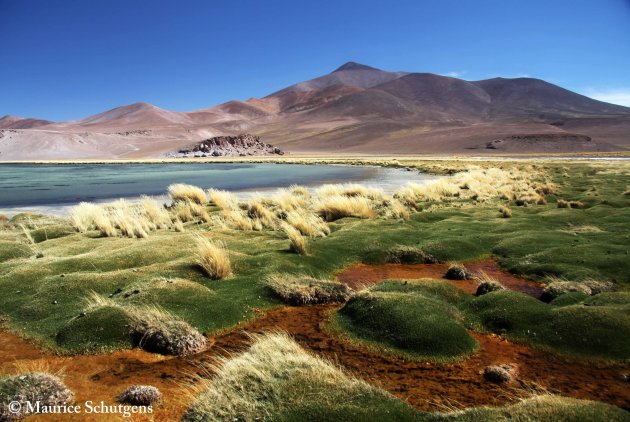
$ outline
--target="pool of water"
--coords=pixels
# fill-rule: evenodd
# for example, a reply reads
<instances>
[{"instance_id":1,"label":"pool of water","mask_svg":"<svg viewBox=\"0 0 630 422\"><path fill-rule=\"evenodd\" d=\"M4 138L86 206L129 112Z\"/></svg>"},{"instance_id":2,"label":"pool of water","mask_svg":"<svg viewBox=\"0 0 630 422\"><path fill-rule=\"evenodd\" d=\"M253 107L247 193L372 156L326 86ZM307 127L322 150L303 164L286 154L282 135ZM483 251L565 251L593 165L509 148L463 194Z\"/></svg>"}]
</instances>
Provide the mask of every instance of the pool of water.
<instances>
[{"instance_id":1,"label":"pool of water","mask_svg":"<svg viewBox=\"0 0 630 422\"><path fill-rule=\"evenodd\" d=\"M184 163L138 164L118 164L0 164L0 212L11 214L24 210L45 211L55 211L83 201L102 202L119 198L131 198L143 195L164 195L169 185L175 183L186 183L205 188L215 188L233 191L260 191L297 184L313 186L325 183L366 182L390 188L411 180L419 181L431 177L414 172L359 166L239 163Z\"/></svg>"}]
</instances>

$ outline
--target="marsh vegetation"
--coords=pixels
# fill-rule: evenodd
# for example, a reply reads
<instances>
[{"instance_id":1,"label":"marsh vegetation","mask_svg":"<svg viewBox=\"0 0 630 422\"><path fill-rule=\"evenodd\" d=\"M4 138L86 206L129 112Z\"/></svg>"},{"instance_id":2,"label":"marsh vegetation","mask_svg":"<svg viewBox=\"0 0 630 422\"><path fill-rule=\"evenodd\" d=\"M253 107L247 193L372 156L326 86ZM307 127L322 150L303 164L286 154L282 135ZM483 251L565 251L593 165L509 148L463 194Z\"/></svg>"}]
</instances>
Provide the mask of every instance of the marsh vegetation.
<instances>
[{"instance_id":1,"label":"marsh vegetation","mask_svg":"<svg viewBox=\"0 0 630 422\"><path fill-rule=\"evenodd\" d=\"M240 200L231 192L180 185L169 187L171 201L166 205L150 197L106 204L80 203L66 218L24 213L0 220L0 288L7 293L0 298L0 314L6 316L6 329L62 355L104 353L139 347L154 353L190 356L208 349L212 337L248 323L272 309L288 305L330 306L327 320L321 323L328 336L381 354L439 365L450 363L464 365L482 349L479 335L493 335L563 359L577 359L625 368L630 358L629 296L630 198L624 194L630 184L630 172L623 163L484 162L410 160L393 164L444 176L424 184L409 183L391 194L358 184L326 185L316 189L294 186ZM511 412L530 419L542 415L590 418L598 412L615 421L628 415L617 407L535 393L533 397L504 399L509 408L478 408L455 413L427 414L401 401L396 391L385 391L312 354L282 334L252 338L252 349L220 361L193 391L195 397L184 418L190 420L253 418L292 420L298 417L339 418L349 415L399 415L401 420L472 420ZM469 284L474 295L443 279L391 280L352 289L336 280L337 272L356 263L402 266L452 264L446 278ZM467 271L472 261L492 256L504 270L536 282L545 293L539 298L515 291L484 273ZM319 396L317 404L304 397Z\"/></svg>"}]
</instances>

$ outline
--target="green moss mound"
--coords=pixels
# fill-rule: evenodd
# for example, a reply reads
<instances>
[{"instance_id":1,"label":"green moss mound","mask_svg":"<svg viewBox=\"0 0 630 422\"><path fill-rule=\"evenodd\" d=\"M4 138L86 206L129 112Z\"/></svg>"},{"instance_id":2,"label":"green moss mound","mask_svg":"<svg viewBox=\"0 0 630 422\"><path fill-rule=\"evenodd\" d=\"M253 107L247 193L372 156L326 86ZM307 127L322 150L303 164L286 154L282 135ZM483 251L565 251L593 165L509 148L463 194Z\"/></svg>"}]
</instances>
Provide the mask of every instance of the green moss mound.
<instances>
[{"instance_id":1,"label":"green moss mound","mask_svg":"<svg viewBox=\"0 0 630 422\"><path fill-rule=\"evenodd\" d=\"M454 412L450 414L433 415L424 420L432 421L474 422L481 421L506 421L527 422L531 421L544 422L565 422L582 421L603 422L607 421L614 422L630 421L630 413L617 407L597 402L547 395L542 395L523 400L515 404L503 407L484 407L468 409L462 412Z\"/></svg>"},{"instance_id":2,"label":"green moss mound","mask_svg":"<svg viewBox=\"0 0 630 422\"><path fill-rule=\"evenodd\" d=\"M630 359L630 315L614 307L604 306L585 306L581 304L564 306L556 306L547 304L522 293L506 290L486 294L476 298L461 307L470 319L481 325L484 329L501 332L513 338L556 350L561 353L588 358L609 359Z\"/></svg>"},{"instance_id":3,"label":"green moss mound","mask_svg":"<svg viewBox=\"0 0 630 422\"><path fill-rule=\"evenodd\" d=\"M59 332L56 337L57 344L68 351L76 353L99 353L121 348L130 348L134 345L130 329L131 319L121 308L113 306L103 306L89 311L70 320Z\"/></svg>"},{"instance_id":4,"label":"green moss mound","mask_svg":"<svg viewBox=\"0 0 630 422\"><path fill-rule=\"evenodd\" d=\"M477 342L467 333L458 310L437 294L425 294L421 291L395 292L395 283L404 286L404 282L390 282L382 291L376 290L354 296L340 312L338 320L341 328L348 331L353 336L419 357L440 361L457 359L470 354L477 348Z\"/></svg>"},{"instance_id":5,"label":"green moss mound","mask_svg":"<svg viewBox=\"0 0 630 422\"><path fill-rule=\"evenodd\" d=\"M13 259L24 258L34 255L32 248L28 245L14 242L0 240L0 262L8 261Z\"/></svg>"}]
</instances>

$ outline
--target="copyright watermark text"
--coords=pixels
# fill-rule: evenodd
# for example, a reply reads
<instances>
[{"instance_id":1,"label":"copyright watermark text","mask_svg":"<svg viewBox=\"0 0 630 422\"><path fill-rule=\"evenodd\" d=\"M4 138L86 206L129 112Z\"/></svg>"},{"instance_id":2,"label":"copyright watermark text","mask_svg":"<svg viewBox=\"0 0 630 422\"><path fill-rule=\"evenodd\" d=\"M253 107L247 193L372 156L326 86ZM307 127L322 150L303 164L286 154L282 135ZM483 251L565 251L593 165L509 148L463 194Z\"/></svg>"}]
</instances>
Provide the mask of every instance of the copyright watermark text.
<instances>
[{"instance_id":1,"label":"copyright watermark text","mask_svg":"<svg viewBox=\"0 0 630 422\"><path fill-rule=\"evenodd\" d=\"M125 417L129 417L136 414L153 414L153 406L137 406L118 404L107 404L103 402L86 401L81 404L48 405L39 401L32 402L28 401L23 402L17 401L13 401L8 404L8 409L11 414L18 415L24 415L37 413L42 414L116 414Z\"/></svg>"}]
</instances>

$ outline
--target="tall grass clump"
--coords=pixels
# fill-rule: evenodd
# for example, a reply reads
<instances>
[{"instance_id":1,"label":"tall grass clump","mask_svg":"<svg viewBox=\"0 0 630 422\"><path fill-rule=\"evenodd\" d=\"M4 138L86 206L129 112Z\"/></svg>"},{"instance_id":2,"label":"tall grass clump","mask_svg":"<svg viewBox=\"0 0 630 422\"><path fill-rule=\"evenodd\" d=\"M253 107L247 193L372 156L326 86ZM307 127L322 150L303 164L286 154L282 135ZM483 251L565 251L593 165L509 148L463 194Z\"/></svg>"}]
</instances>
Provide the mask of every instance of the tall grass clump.
<instances>
[{"instance_id":1,"label":"tall grass clump","mask_svg":"<svg viewBox=\"0 0 630 422\"><path fill-rule=\"evenodd\" d=\"M286 223L292 226L302 234L302 235L312 237L324 237L330 234L330 229L326 223L318 216L306 210L295 210L287 213L285 219Z\"/></svg>"},{"instance_id":2,"label":"tall grass clump","mask_svg":"<svg viewBox=\"0 0 630 422\"><path fill-rule=\"evenodd\" d=\"M198 236L196 239L197 251L198 256L197 263L211 279L223 279L228 277L232 274L231 265L228 253L222 243L212 241L202 236Z\"/></svg>"},{"instance_id":3,"label":"tall grass clump","mask_svg":"<svg viewBox=\"0 0 630 422\"><path fill-rule=\"evenodd\" d=\"M143 349L147 351L166 355L181 356L191 355L204 349L208 340L187 323L163 309L153 306L145 306L143 307L133 307L125 308L132 321L131 328L132 334L137 344Z\"/></svg>"},{"instance_id":4,"label":"tall grass clump","mask_svg":"<svg viewBox=\"0 0 630 422\"><path fill-rule=\"evenodd\" d=\"M262 229L262 224L259 223L261 227L255 227L255 221L249 218L240 210L227 209L222 211L221 216L222 221L228 226L234 229L243 231L260 230Z\"/></svg>"},{"instance_id":5,"label":"tall grass clump","mask_svg":"<svg viewBox=\"0 0 630 422\"><path fill-rule=\"evenodd\" d=\"M505 205L501 205L499 208L499 212L502 218L511 218L512 216L512 211L509 206Z\"/></svg>"},{"instance_id":6,"label":"tall grass clump","mask_svg":"<svg viewBox=\"0 0 630 422\"><path fill-rule=\"evenodd\" d=\"M140 205L142 208L145 215L152 224L154 224L157 229L168 229L171 225L171 219L170 215L164 206L156 200L145 195L142 195L140 201Z\"/></svg>"},{"instance_id":7,"label":"tall grass clump","mask_svg":"<svg viewBox=\"0 0 630 422\"><path fill-rule=\"evenodd\" d=\"M79 232L84 233L92 229L95 219L98 215L106 219L103 209L97 205L86 202L82 202L78 205L70 208L69 215L72 224Z\"/></svg>"},{"instance_id":8,"label":"tall grass clump","mask_svg":"<svg viewBox=\"0 0 630 422\"><path fill-rule=\"evenodd\" d=\"M277 296L283 301L292 305L308 305L326 303L344 303L350 298L352 291L348 286L336 281L322 280L303 275L275 274L268 277L265 281L265 285Z\"/></svg>"},{"instance_id":9,"label":"tall grass clump","mask_svg":"<svg viewBox=\"0 0 630 422\"><path fill-rule=\"evenodd\" d=\"M479 296L496 291L504 290L505 288L500 282L493 278L483 271L479 271L477 276L478 286L476 291L476 295Z\"/></svg>"},{"instance_id":10,"label":"tall grass clump","mask_svg":"<svg viewBox=\"0 0 630 422\"><path fill-rule=\"evenodd\" d=\"M334 221L346 217L353 217L366 219L374 217L376 214L369 199L364 197L351 197L338 195L328 196L319 199L316 208L317 214L325 221Z\"/></svg>"},{"instance_id":11,"label":"tall grass clump","mask_svg":"<svg viewBox=\"0 0 630 422\"><path fill-rule=\"evenodd\" d=\"M73 401L74 394L62 381L58 376L45 372L36 371L34 372L22 373L18 375L0 377L0 421L15 421L20 420L32 413L28 403L32 404L39 403L42 408L69 404ZM20 405L15 408L9 406L15 406L14 402ZM34 411L38 410L35 406Z\"/></svg>"},{"instance_id":12,"label":"tall grass clump","mask_svg":"<svg viewBox=\"0 0 630 422\"><path fill-rule=\"evenodd\" d=\"M207 199L203 189L192 185L179 183L177 184L173 184L168 187L168 192L171 197L174 201L188 201L193 202L199 204L203 204L207 202Z\"/></svg>"},{"instance_id":13,"label":"tall grass clump","mask_svg":"<svg viewBox=\"0 0 630 422\"><path fill-rule=\"evenodd\" d=\"M410 420L415 411L405 404L396 400L386 392L348 375L332 364L304 350L293 340L283 334L276 333L253 337L255 341L247 352L232 358L221 358L212 370L216 374L210 379L202 378L190 391L193 400L183 417L182 421L235 420L253 421L258 419L279 420L379 420Z\"/></svg>"},{"instance_id":14,"label":"tall grass clump","mask_svg":"<svg viewBox=\"0 0 630 422\"><path fill-rule=\"evenodd\" d=\"M290 242L290 250L300 255L308 255L307 244L305 239L300 232L292 226L291 226L286 223L282 225L283 229L287 236Z\"/></svg>"},{"instance_id":15,"label":"tall grass clump","mask_svg":"<svg viewBox=\"0 0 630 422\"><path fill-rule=\"evenodd\" d=\"M258 198L259 199L255 199L248 203L247 209L247 213L250 219L258 219L262 225L264 227L272 229L277 226L278 222L275 214L270 210L266 207L262 199Z\"/></svg>"},{"instance_id":16,"label":"tall grass clump","mask_svg":"<svg viewBox=\"0 0 630 422\"><path fill-rule=\"evenodd\" d=\"M207 192L210 203L214 205L223 210L238 210L239 208L237 199L235 195L230 192L222 190L212 189L208 189Z\"/></svg>"}]
</instances>

